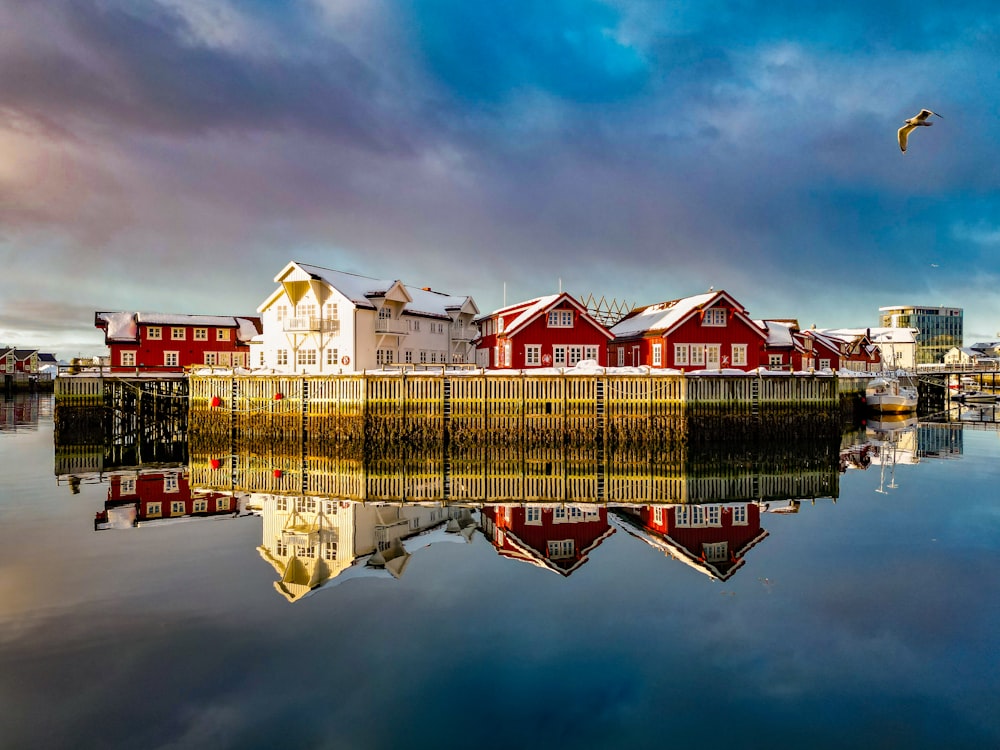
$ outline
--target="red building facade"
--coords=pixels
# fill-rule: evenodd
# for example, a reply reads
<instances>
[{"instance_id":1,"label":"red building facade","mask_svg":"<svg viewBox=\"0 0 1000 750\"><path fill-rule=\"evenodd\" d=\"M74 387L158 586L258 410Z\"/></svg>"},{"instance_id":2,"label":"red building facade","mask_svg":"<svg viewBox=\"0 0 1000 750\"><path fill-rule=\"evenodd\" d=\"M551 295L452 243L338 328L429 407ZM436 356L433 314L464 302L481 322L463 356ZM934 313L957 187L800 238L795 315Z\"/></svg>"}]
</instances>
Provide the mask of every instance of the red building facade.
<instances>
[{"instance_id":1,"label":"red building facade","mask_svg":"<svg viewBox=\"0 0 1000 750\"><path fill-rule=\"evenodd\" d=\"M589 553L615 532L608 521L606 508L596 506L587 508L500 505L484 507L481 512L481 525L484 533L501 555L551 570L568 577L589 559Z\"/></svg>"},{"instance_id":2,"label":"red building facade","mask_svg":"<svg viewBox=\"0 0 1000 750\"><path fill-rule=\"evenodd\" d=\"M723 291L713 292L634 309L611 329L614 339L610 347L609 366L646 366L684 371L729 369L752 370L767 362L762 360L768 335L766 330L750 319L743 305Z\"/></svg>"},{"instance_id":3,"label":"red building facade","mask_svg":"<svg viewBox=\"0 0 1000 750\"><path fill-rule=\"evenodd\" d=\"M594 360L601 366L606 365L606 352L608 343L613 337L609 330L589 314L585 306L569 294L561 293L512 305L479 318L475 322L479 329L479 336L476 342L476 363L481 367L499 369L525 369L547 367L563 368L572 367L582 360Z\"/></svg>"},{"instance_id":4,"label":"red building facade","mask_svg":"<svg viewBox=\"0 0 1000 750\"><path fill-rule=\"evenodd\" d=\"M164 314L136 312L96 312L95 326L105 331L105 342L110 350L110 364L112 372L181 372L186 366L203 365L226 367L249 367L249 352L250 340L261 332L260 318Z\"/></svg>"},{"instance_id":5,"label":"red building facade","mask_svg":"<svg viewBox=\"0 0 1000 750\"><path fill-rule=\"evenodd\" d=\"M110 528L125 528L147 522L186 517L205 517L219 515L230 515L239 511L239 503L231 494L212 492L192 494L187 473L184 469L111 475L109 483L109 488L104 510L97 513L95 519L95 528L99 530Z\"/></svg>"}]
</instances>

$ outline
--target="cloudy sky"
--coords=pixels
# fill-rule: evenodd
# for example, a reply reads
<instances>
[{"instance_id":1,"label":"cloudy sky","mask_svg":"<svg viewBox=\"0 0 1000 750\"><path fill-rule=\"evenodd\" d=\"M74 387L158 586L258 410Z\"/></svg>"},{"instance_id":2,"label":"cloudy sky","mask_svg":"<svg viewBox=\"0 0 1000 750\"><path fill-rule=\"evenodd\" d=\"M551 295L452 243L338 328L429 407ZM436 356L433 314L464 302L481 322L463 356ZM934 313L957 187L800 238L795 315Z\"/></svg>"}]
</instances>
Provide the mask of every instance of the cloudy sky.
<instances>
[{"instance_id":1,"label":"cloudy sky","mask_svg":"<svg viewBox=\"0 0 1000 750\"><path fill-rule=\"evenodd\" d=\"M995 2L840 1L818 14L811 3L779 0L506 0L502 3L461 0L0 0L0 343L36 346L64 357L103 352L103 337L92 325L95 309L250 315L273 289L273 276L291 259L475 297L481 309L562 289L645 304L725 287L757 317L791 317L824 327L876 325L878 306L910 303L965 307L966 342L993 338L1000 329L1000 142L995 127L1000 106L1000 10ZM913 134L906 155L896 145L896 129L924 106L945 116Z\"/></svg>"}]
</instances>

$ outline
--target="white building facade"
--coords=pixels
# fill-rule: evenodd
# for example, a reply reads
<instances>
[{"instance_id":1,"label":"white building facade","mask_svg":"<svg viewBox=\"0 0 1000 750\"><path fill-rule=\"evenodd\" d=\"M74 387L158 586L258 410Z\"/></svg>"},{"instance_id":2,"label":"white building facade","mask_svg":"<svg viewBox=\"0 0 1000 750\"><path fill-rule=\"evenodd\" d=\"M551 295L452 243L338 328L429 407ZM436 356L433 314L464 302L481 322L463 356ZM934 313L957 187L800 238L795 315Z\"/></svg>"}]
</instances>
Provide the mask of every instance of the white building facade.
<instances>
[{"instance_id":1,"label":"white building facade","mask_svg":"<svg viewBox=\"0 0 1000 750\"><path fill-rule=\"evenodd\" d=\"M279 286L258 308L264 331L255 343L252 365L290 374L340 374L400 365L410 365L417 369L474 362L473 338L477 332L472 322L479 312L472 297L448 295L425 288L407 286L398 280L377 279L292 261L273 279Z\"/></svg>"}]
</instances>

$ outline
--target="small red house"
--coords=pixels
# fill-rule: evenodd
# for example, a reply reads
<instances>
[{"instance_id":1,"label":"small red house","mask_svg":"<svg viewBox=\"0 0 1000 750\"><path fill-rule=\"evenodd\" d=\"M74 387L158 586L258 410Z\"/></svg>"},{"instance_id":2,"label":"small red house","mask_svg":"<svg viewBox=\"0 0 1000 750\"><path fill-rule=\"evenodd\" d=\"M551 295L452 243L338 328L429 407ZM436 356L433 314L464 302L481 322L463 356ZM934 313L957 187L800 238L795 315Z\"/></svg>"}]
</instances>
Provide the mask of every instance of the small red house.
<instances>
[{"instance_id":1,"label":"small red house","mask_svg":"<svg viewBox=\"0 0 1000 750\"><path fill-rule=\"evenodd\" d=\"M7 374L20 373L38 373L40 363L38 350L32 349L24 349L8 348L0 350L0 371Z\"/></svg>"},{"instance_id":2,"label":"small red house","mask_svg":"<svg viewBox=\"0 0 1000 750\"><path fill-rule=\"evenodd\" d=\"M481 512L481 525L484 533L501 555L556 572L563 576L569 576L588 560L590 552L616 531L608 523L606 507L556 507L500 505L484 507Z\"/></svg>"},{"instance_id":3,"label":"small red house","mask_svg":"<svg viewBox=\"0 0 1000 750\"><path fill-rule=\"evenodd\" d=\"M803 367L807 369L811 367L818 370L829 369L835 371L842 369L866 372L882 369L881 349L873 343L867 333L835 333L813 330L808 330L800 333L806 349Z\"/></svg>"},{"instance_id":4,"label":"small red house","mask_svg":"<svg viewBox=\"0 0 1000 750\"><path fill-rule=\"evenodd\" d=\"M196 517L233 514L239 510L239 503L232 495L219 492L193 493L190 487L187 471L183 469L168 469L163 471L116 474L110 477L108 494L104 509L95 515L95 529L124 528L147 522L180 517Z\"/></svg>"},{"instance_id":5,"label":"small red house","mask_svg":"<svg viewBox=\"0 0 1000 750\"><path fill-rule=\"evenodd\" d=\"M249 347L251 339L261 332L260 318L128 312L96 312L95 326L105 331L105 343L110 347L110 364L112 372L182 372L184 367L192 365L206 365L226 367L247 367L249 363Z\"/></svg>"},{"instance_id":6,"label":"small red house","mask_svg":"<svg viewBox=\"0 0 1000 750\"><path fill-rule=\"evenodd\" d=\"M803 356L806 350L803 340L797 336L800 330L796 320L764 320L755 322L767 331L767 336L762 355L762 364L771 370L787 370L792 371L801 370L803 366Z\"/></svg>"},{"instance_id":7,"label":"small red house","mask_svg":"<svg viewBox=\"0 0 1000 750\"><path fill-rule=\"evenodd\" d=\"M616 515L628 532L641 540L713 578L722 581L729 580L745 562L745 556L749 550L769 535L761 526L760 507L756 502L746 503L679 504L653 505L615 509Z\"/></svg>"},{"instance_id":8,"label":"small red house","mask_svg":"<svg viewBox=\"0 0 1000 750\"><path fill-rule=\"evenodd\" d=\"M760 366L768 335L766 330L752 321L743 305L724 291L711 291L704 294L636 308L610 329L615 338L610 347L609 366L648 366L656 368L669 368L682 371L724 369L753 370Z\"/></svg>"},{"instance_id":9,"label":"small red house","mask_svg":"<svg viewBox=\"0 0 1000 750\"><path fill-rule=\"evenodd\" d=\"M480 331L476 344L476 363L483 368L523 369L543 367L571 368L582 360L593 360L603 367L606 363L606 347L613 336L609 330L589 314L585 306L566 292L514 304L474 320Z\"/></svg>"}]
</instances>

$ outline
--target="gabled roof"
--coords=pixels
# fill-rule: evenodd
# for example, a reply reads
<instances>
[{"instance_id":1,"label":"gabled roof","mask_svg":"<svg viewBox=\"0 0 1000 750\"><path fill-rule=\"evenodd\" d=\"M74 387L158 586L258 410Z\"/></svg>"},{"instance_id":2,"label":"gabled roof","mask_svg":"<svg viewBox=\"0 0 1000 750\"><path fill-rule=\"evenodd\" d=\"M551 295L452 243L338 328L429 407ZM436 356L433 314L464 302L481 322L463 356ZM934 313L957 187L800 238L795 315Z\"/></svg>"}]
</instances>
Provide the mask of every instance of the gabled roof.
<instances>
[{"instance_id":1,"label":"gabled roof","mask_svg":"<svg viewBox=\"0 0 1000 750\"><path fill-rule=\"evenodd\" d=\"M477 323L485 319L502 317L504 321L504 335L513 336L532 322L556 307L567 303L579 312L582 319L588 322L610 340L614 337L611 331L590 315L584 304L565 292L520 302L494 311L477 320Z\"/></svg>"},{"instance_id":2,"label":"gabled roof","mask_svg":"<svg viewBox=\"0 0 1000 750\"><path fill-rule=\"evenodd\" d=\"M799 331L797 321L785 320L755 320L754 323L767 331L767 348L784 348L801 349L802 345L793 334Z\"/></svg>"},{"instance_id":3,"label":"gabled roof","mask_svg":"<svg viewBox=\"0 0 1000 750\"><path fill-rule=\"evenodd\" d=\"M287 279L289 273L296 269L308 275L312 280L324 283L339 293L357 307L365 309L377 309L372 300L384 297L398 286L407 298L404 313L445 318L451 318L450 313L470 308L474 315L479 310L470 296L457 296L435 291L427 287L415 287L407 285L396 279L380 279L299 262L291 261L274 277L274 282L280 284ZM282 296L283 290L280 286L256 309L261 313Z\"/></svg>"},{"instance_id":4,"label":"gabled roof","mask_svg":"<svg viewBox=\"0 0 1000 750\"><path fill-rule=\"evenodd\" d=\"M727 301L736 311L737 315L763 338L767 336L767 332L748 317L746 311L740 303L723 290L717 291L713 290L703 294L659 303L634 309L610 329L615 337L625 337L655 332L666 335L690 318L695 313L714 306L720 302Z\"/></svg>"}]
</instances>

